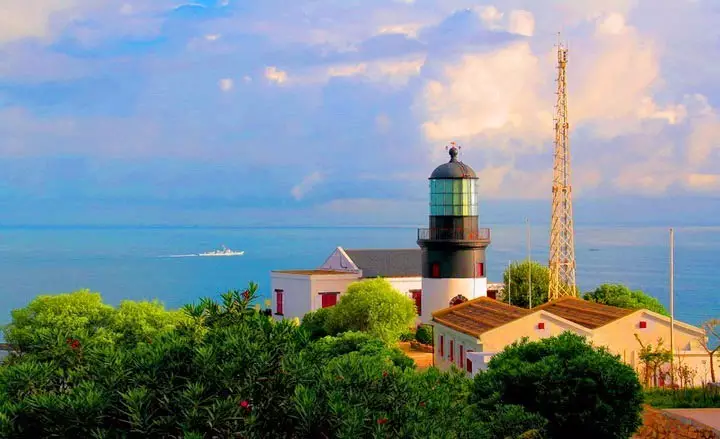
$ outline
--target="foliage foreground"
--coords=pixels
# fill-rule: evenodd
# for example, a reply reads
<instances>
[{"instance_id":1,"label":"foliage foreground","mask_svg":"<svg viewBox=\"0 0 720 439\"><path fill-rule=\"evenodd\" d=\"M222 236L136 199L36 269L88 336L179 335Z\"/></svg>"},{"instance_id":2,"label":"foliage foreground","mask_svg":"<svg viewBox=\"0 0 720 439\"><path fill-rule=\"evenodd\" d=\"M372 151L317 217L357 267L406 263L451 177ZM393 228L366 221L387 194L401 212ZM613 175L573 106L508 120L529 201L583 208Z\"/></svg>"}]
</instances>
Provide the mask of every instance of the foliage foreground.
<instances>
[{"instance_id":1,"label":"foliage foreground","mask_svg":"<svg viewBox=\"0 0 720 439\"><path fill-rule=\"evenodd\" d=\"M92 331L82 325L48 326L29 317L22 326L26 337L40 331L48 344L24 349L10 357L0 369L0 437L133 438L232 438L354 438L367 437L484 438L516 437L529 431L541 432L546 421L517 407L495 407L485 412L468 403L472 382L459 373L444 373L434 369L417 373L413 362L400 351L367 334L352 332L311 342L308 332L289 321L277 322L250 307L256 288L253 284L248 291L227 293L220 304L207 300L185 308L188 318L179 320L174 330L154 331L153 339L116 338L114 343L98 342Z\"/></svg>"},{"instance_id":2,"label":"foliage foreground","mask_svg":"<svg viewBox=\"0 0 720 439\"><path fill-rule=\"evenodd\" d=\"M104 336L113 319L88 319L77 311L79 323L50 325L43 322L57 322L48 310L38 314L20 312L5 333L11 343L13 334L22 334L22 340L43 340L26 344L0 367L0 437L9 438L469 438L488 439L566 437L626 437L637 421L640 408L637 378L621 366L619 361L570 334L537 343L521 343L492 360L489 371L478 375L474 382L458 371L442 372L433 368L419 372L405 354L369 333L350 332L314 339L307 328L288 321L278 322L251 307L257 289L253 283L247 291L223 294L221 304L208 299L185 307L183 318L176 318L170 326L150 324L142 312L124 322L133 332L115 326L109 343ZM65 306L56 308L57 315L68 314Z\"/></svg>"}]
</instances>

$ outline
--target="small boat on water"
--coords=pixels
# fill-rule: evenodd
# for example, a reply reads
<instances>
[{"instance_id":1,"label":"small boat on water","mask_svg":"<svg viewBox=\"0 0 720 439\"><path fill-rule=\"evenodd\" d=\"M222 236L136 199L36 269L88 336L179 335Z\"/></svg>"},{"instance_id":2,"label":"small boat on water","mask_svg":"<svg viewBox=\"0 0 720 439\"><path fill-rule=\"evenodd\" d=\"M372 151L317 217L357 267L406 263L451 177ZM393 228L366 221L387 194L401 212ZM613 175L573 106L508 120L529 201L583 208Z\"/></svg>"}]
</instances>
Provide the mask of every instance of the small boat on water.
<instances>
[{"instance_id":1,"label":"small boat on water","mask_svg":"<svg viewBox=\"0 0 720 439\"><path fill-rule=\"evenodd\" d=\"M208 252L198 254L198 256L208 257L219 256L242 256L244 253L244 251L234 251L228 248L223 245L221 250L215 250Z\"/></svg>"}]
</instances>

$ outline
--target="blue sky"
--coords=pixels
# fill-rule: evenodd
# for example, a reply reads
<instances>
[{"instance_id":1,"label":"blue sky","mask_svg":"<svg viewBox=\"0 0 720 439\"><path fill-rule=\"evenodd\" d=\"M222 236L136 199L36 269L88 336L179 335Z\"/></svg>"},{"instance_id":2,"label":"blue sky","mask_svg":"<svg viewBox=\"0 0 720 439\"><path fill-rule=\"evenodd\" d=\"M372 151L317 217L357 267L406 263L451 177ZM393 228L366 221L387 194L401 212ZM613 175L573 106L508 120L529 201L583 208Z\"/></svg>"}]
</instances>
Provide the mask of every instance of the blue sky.
<instances>
[{"instance_id":1,"label":"blue sky","mask_svg":"<svg viewBox=\"0 0 720 439\"><path fill-rule=\"evenodd\" d=\"M454 140L463 145L462 158L479 173L486 219L493 222L520 221L525 214L543 219L549 210L554 92L554 47L557 31L562 29L570 48L569 81L576 214L590 221L682 221L712 223L720 208L720 95L717 87L720 7L713 0L509 0L489 2L454 0L284 0L202 1L10 0L0 3L0 203L6 223L228 223L417 223L425 213L428 173L446 158L445 145Z\"/></svg>"}]
</instances>

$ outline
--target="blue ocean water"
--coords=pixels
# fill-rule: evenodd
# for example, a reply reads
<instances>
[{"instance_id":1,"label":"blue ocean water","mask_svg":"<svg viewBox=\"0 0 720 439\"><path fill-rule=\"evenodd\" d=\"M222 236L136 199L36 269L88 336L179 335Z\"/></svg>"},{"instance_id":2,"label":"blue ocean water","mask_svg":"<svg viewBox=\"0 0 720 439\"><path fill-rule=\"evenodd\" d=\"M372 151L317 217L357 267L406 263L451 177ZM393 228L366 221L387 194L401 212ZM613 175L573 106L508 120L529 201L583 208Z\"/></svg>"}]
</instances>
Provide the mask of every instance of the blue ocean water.
<instances>
[{"instance_id":1,"label":"blue ocean water","mask_svg":"<svg viewBox=\"0 0 720 439\"><path fill-rule=\"evenodd\" d=\"M0 323L9 322L11 310L23 306L37 294L54 294L85 288L101 292L108 303L116 304L125 299L159 299L170 307L177 307L205 296L214 296L229 289L244 288L249 281L257 281L264 296L269 294L270 270L278 269L314 268L323 262L336 246L348 248L415 248L416 227L266 228L140 227L9 227L0 229ZM668 232L665 228L581 228L576 228L576 248L579 285L584 292L603 282L620 282L654 295L667 305L669 297L669 255ZM675 289L676 318L695 324L712 317L720 317L720 295L717 288L720 281L720 228L676 228ZM499 281L508 261L527 257L525 226L492 225L492 244L488 251L488 276L490 281ZM538 226L531 229L532 259L547 261L548 228ZM195 253L216 249L223 244L234 250L245 250L245 256L222 258L170 258L165 256Z\"/></svg>"}]
</instances>

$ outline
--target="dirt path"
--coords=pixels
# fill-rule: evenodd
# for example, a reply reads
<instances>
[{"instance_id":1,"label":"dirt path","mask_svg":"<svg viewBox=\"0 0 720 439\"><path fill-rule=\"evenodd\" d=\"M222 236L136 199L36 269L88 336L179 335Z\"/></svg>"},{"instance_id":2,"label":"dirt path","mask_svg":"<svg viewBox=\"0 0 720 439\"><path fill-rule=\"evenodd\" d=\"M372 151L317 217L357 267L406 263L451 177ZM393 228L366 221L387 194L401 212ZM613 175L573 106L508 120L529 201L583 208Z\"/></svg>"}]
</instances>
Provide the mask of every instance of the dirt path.
<instances>
[{"instance_id":1,"label":"dirt path","mask_svg":"<svg viewBox=\"0 0 720 439\"><path fill-rule=\"evenodd\" d=\"M414 360L418 368L421 369L427 368L433 366L433 354L431 353L421 352L413 350L408 342L399 342L398 346L407 356Z\"/></svg>"}]
</instances>

